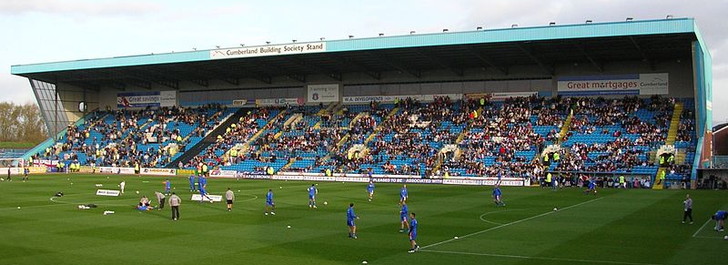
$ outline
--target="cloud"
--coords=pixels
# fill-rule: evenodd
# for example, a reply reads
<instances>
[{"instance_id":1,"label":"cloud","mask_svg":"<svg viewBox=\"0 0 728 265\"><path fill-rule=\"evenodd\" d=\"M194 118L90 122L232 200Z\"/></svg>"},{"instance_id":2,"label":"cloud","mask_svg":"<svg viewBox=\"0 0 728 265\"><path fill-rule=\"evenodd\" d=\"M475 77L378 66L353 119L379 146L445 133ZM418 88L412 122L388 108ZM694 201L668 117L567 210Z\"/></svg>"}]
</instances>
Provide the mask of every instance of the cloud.
<instances>
[{"instance_id":1,"label":"cloud","mask_svg":"<svg viewBox=\"0 0 728 265\"><path fill-rule=\"evenodd\" d=\"M103 1L81 0L48 1L44 0L4 0L0 2L0 14L11 15L17 15L29 13L39 13L63 15L105 16L123 16L145 14L157 11L161 9L159 5L145 1Z\"/></svg>"}]
</instances>

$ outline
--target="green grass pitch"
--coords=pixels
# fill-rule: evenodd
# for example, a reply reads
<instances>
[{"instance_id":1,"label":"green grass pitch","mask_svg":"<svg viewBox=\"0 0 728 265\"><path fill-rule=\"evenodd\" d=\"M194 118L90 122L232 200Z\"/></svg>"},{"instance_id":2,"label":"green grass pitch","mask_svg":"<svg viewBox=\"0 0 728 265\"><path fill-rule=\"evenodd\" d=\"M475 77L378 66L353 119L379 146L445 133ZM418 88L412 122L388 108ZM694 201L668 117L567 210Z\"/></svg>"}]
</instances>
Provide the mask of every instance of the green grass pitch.
<instances>
[{"instance_id":1,"label":"green grass pitch","mask_svg":"<svg viewBox=\"0 0 728 265\"><path fill-rule=\"evenodd\" d=\"M364 183L318 183L318 209L308 209L306 188L313 182L213 179L208 182L208 191L221 196L228 186L235 191L237 199L233 212L226 212L224 203L200 203L190 201L187 178L172 178L173 186L183 200L180 221L171 221L169 209L140 212L132 208L143 194L153 198L153 191L163 189L163 177L61 174L57 175L34 175L25 183L15 176L12 182L0 182L0 264L356 264L459 264L725 264L728 259L728 241L722 239L726 233L713 231L713 222L707 219L718 209L728 209L728 198L725 191L665 191L600 189L597 196L584 195L576 187L555 191L537 188L504 188L505 207L495 207L491 201L489 187L429 185L409 185L410 211L416 212L420 224L418 242L423 250L409 255L406 234L398 232L398 200L399 184L377 184L374 202L367 202ZM358 219L359 239L348 239L344 213L350 202L354 201ZM126 194L120 197L95 196L96 184L102 184L104 188L115 189L121 179L127 180ZM683 197L689 192L694 198L694 224L681 224ZM263 215L264 198L268 188L274 189L277 216ZM77 204L97 203L98 209L78 210ZM65 197L49 199L58 191L65 192ZM113 210L116 214L102 215L103 210Z\"/></svg>"}]
</instances>

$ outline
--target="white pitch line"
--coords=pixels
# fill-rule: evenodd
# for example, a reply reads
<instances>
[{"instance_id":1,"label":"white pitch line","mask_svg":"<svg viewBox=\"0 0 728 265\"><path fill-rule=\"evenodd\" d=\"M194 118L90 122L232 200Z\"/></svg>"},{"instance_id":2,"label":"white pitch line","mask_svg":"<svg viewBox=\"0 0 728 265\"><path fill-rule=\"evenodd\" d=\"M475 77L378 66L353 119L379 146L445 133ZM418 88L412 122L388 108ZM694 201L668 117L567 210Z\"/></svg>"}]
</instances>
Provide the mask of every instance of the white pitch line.
<instances>
[{"instance_id":1,"label":"white pitch line","mask_svg":"<svg viewBox=\"0 0 728 265\"><path fill-rule=\"evenodd\" d=\"M494 227L479 231L459 237L459 239L449 239L428 245L420 248L425 249L446 243L472 236L495 230L512 225L527 221L544 216L557 212L558 211L550 211L545 213L530 217L504 224ZM568 209L583 205L587 203L593 202L605 198L601 197L584 202L580 203L560 209L559 211L567 210Z\"/></svg>"},{"instance_id":2,"label":"white pitch line","mask_svg":"<svg viewBox=\"0 0 728 265\"><path fill-rule=\"evenodd\" d=\"M710 219L709 219L692 235L692 237L696 237L699 232L703 230L702 229L712 220Z\"/></svg>"},{"instance_id":3,"label":"white pitch line","mask_svg":"<svg viewBox=\"0 0 728 265\"><path fill-rule=\"evenodd\" d=\"M484 218L485 216L490 215L496 213L506 212L509 211L514 211L523 210L521 209L506 209L508 210L497 211L493 211L484 213L480 215L479 219L484 222L496 225L503 225L503 223L500 223L488 220Z\"/></svg>"},{"instance_id":4,"label":"white pitch line","mask_svg":"<svg viewBox=\"0 0 728 265\"><path fill-rule=\"evenodd\" d=\"M660 265L662 264L650 263L643 263L627 262L615 261L599 260L577 259L564 258L542 257L535 257L516 255L497 254L487 253L475 253L467 252L449 251L427 250L420 250L426 252L452 254L469 255L484 256L506 258L520 259L535 260L541 260L563 262L569 262L592 263L612 264L627 265Z\"/></svg>"}]
</instances>

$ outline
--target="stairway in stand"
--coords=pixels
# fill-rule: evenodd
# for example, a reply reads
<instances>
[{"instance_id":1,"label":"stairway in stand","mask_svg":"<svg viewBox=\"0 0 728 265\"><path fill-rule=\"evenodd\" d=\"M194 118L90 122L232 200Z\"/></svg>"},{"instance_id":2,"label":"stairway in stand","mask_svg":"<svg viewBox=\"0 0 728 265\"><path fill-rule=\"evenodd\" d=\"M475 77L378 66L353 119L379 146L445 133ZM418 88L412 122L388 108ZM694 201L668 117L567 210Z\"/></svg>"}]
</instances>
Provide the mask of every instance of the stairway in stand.
<instances>
[{"instance_id":1,"label":"stairway in stand","mask_svg":"<svg viewBox=\"0 0 728 265\"><path fill-rule=\"evenodd\" d=\"M665 142L666 145L673 145L675 144L680 122L680 118L684 107L682 102L677 102L675 105L668 132L668 135ZM664 181L659 181L659 176L664 173L665 175L669 169L668 167L660 167L657 172L654 182L653 189L664 189ZM685 151L676 150L675 159L675 163L678 164L678 162L684 162L685 158ZM655 160L659 162L659 158L655 157Z\"/></svg>"},{"instance_id":2,"label":"stairway in stand","mask_svg":"<svg viewBox=\"0 0 728 265\"><path fill-rule=\"evenodd\" d=\"M176 168L180 162L186 163L208 147L210 145L216 141L216 136L224 134L226 129L232 124L238 121L248 110L241 108L230 116L211 131L199 142L193 146L185 150L183 154L165 166L165 168Z\"/></svg>"}]
</instances>

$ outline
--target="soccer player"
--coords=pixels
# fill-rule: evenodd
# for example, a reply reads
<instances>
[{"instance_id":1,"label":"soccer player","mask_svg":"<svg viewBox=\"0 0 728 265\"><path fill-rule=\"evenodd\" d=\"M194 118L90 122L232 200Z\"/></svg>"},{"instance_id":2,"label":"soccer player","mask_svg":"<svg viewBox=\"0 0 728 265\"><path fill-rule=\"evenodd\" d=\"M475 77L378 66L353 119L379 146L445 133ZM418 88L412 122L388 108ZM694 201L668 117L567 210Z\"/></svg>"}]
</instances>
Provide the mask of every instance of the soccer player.
<instances>
[{"instance_id":1,"label":"soccer player","mask_svg":"<svg viewBox=\"0 0 728 265\"><path fill-rule=\"evenodd\" d=\"M28 167L24 167L24 176L22 180L23 180L24 183L27 179L28 181L29 169Z\"/></svg>"},{"instance_id":2,"label":"soccer player","mask_svg":"<svg viewBox=\"0 0 728 265\"><path fill-rule=\"evenodd\" d=\"M235 197L233 192L228 186L228 188L225 194L226 199L227 203L227 211L231 211L232 210L233 202Z\"/></svg>"},{"instance_id":3,"label":"soccer player","mask_svg":"<svg viewBox=\"0 0 728 265\"><path fill-rule=\"evenodd\" d=\"M414 252L419 250L420 248L417 244L416 242L417 234L418 221L416 219L416 215L414 212L410 213L411 218L411 222L409 234L409 241L410 239L411 248L408 253L414 253Z\"/></svg>"},{"instance_id":4,"label":"soccer player","mask_svg":"<svg viewBox=\"0 0 728 265\"><path fill-rule=\"evenodd\" d=\"M410 227L408 220L409 214L408 207L406 203L402 203L400 214L401 227L399 231L401 233L406 232L404 231L409 231ZM408 230L405 230L405 226L406 228Z\"/></svg>"},{"instance_id":5,"label":"soccer player","mask_svg":"<svg viewBox=\"0 0 728 265\"><path fill-rule=\"evenodd\" d=\"M179 207L182 201L180 197L179 197L173 192L169 200L169 203L171 207L172 211L172 220L176 220L175 221L179 219Z\"/></svg>"},{"instance_id":6,"label":"soccer player","mask_svg":"<svg viewBox=\"0 0 728 265\"><path fill-rule=\"evenodd\" d=\"M354 213L354 203L350 203L349 207L347 210L347 225L349 228L349 238L357 239L358 238L356 234L356 227L355 220L360 218Z\"/></svg>"},{"instance_id":7,"label":"soccer player","mask_svg":"<svg viewBox=\"0 0 728 265\"><path fill-rule=\"evenodd\" d=\"M496 206L505 206L505 204L502 200L502 192L499 187L499 185L495 185L493 191L492 190L492 195L494 202Z\"/></svg>"},{"instance_id":8,"label":"soccer player","mask_svg":"<svg viewBox=\"0 0 728 265\"><path fill-rule=\"evenodd\" d=\"M373 181L370 180L368 185L367 186L368 197L368 201L372 201L374 193L375 185L374 186Z\"/></svg>"},{"instance_id":9,"label":"soccer player","mask_svg":"<svg viewBox=\"0 0 728 265\"><path fill-rule=\"evenodd\" d=\"M200 176L198 180L198 187L200 195L201 195L200 202L201 204L204 200L204 198L207 198L211 204L213 201L208 195L208 191L207 193L206 188L207 178L203 176Z\"/></svg>"},{"instance_id":10,"label":"soccer player","mask_svg":"<svg viewBox=\"0 0 728 265\"><path fill-rule=\"evenodd\" d=\"M158 210L160 210L164 208L165 204L165 195L160 192L156 191L155 190L155 195L157 199L159 207L158 206Z\"/></svg>"},{"instance_id":11,"label":"soccer player","mask_svg":"<svg viewBox=\"0 0 728 265\"><path fill-rule=\"evenodd\" d=\"M273 200L273 194L272 189L269 189L268 193L266 195L265 216L266 214L267 216L270 212L271 215L275 215L275 204Z\"/></svg>"},{"instance_id":12,"label":"soccer player","mask_svg":"<svg viewBox=\"0 0 728 265\"><path fill-rule=\"evenodd\" d=\"M122 181L119 185L121 194L124 194L125 186L125 182L123 179Z\"/></svg>"},{"instance_id":13,"label":"soccer player","mask_svg":"<svg viewBox=\"0 0 728 265\"><path fill-rule=\"evenodd\" d=\"M714 230L719 231L724 231L724 224L727 217L728 219L728 212L727 212L723 210L718 210L712 217L712 219L716 221L716 224Z\"/></svg>"},{"instance_id":14,"label":"soccer player","mask_svg":"<svg viewBox=\"0 0 728 265\"><path fill-rule=\"evenodd\" d=\"M316 200L315 197L318 192L318 191L315 186L315 184L313 184L306 190L308 190L309 206L309 208L317 208L316 204Z\"/></svg>"},{"instance_id":15,"label":"soccer player","mask_svg":"<svg viewBox=\"0 0 728 265\"><path fill-rule=\"evenodd\" d=\"M195 182L195 175L190 175L189 178L189 182L190 192L192 192L196 191L195 184L196 180Z\"/></svg>"},{"instance_id":16,"label":"soccer player","mask_svg":"<svg viewBox=\"0 0 728 265\"><path fill-rule=\"evenodd\" d=\"M686 198L683 202L684 206L684 214L683 218L682 223L685 223L686 220L689 216L690 222L690 224L693 224L692 209L692 204L693 202L689 194L688 195L687 193Z\"/></svg>"},{"instance_id":17,"label":"soccer player","mask_svg":"<svg viewBox=\"0 0 728 265\"><path fill-rule=\"evenodd\" d=\"M165 194L169 195L171 191L171 181L168 179L166 179L163 183L165 186Z\"/></svg>"},{"instance_id":18,"label":"soccer player","mask_svg":"<svg viewBox=\"0 0 728 265\"><path fill-rule=\"evenodd\" d=\"M406 184L404 184L400 191L400 204L405 204L408 198L408 192Z\"/></svg>"},{"instance_id":19,"label":"soccer player","mask_svg":"<svg viewBox=\"0 0 728 265\"><path fill-rule=\"evenodd\" d=\"M595 178L590 178L589 181L587 190L585 190L585 194L588 195L589 193L593 193L595 196L597 192L596 189L596 183L594 179Z\"/></svg>"}]
</instances>

